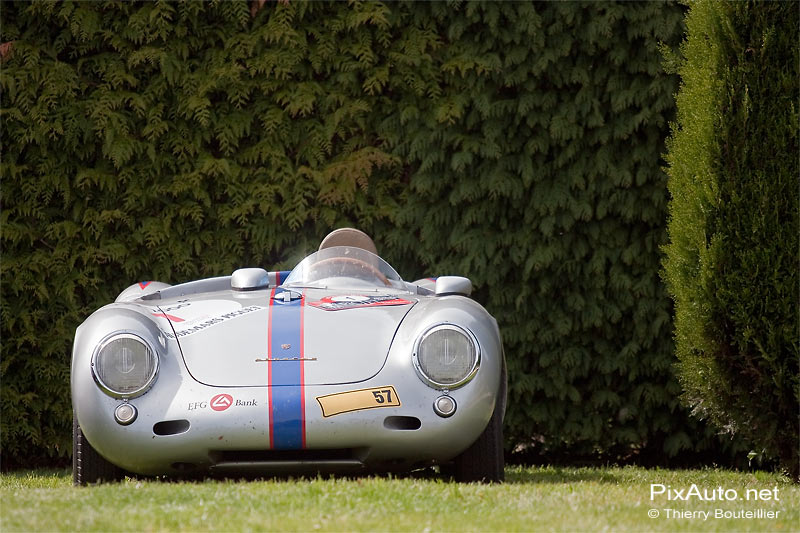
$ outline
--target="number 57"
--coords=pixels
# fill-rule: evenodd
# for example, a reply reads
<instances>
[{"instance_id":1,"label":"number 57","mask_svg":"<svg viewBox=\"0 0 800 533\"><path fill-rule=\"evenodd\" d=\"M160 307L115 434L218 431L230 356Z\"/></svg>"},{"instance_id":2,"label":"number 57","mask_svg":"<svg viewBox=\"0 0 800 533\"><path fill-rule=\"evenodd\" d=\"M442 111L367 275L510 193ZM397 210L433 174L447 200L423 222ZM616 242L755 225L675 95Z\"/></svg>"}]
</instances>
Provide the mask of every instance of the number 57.
<instances>
[{"instance_id":1,"label":"number 57","mask_svg":"<svg viewBox=\"0 0 800 533\"><path fill-rule=\"evenodd\" d=\"M378 404L388 403L392 403L391 389L384 389L379 391L372 391L373 396Z\"/></svg>"}]
</instances>

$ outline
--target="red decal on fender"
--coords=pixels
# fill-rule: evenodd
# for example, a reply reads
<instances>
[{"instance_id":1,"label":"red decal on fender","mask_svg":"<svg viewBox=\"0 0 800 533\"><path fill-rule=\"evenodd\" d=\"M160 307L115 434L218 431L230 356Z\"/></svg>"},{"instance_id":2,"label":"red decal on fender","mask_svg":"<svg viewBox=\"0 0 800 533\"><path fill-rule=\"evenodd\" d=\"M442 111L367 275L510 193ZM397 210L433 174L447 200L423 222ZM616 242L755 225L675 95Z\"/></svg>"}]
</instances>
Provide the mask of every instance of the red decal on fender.
<instances>
[{"instance_id":1,"label":"red decal on fender","mask_svg":"<svg viewBox=\"0 0 800 533\"><path fill-rule=\"evenodd\" d=\"M175 316L165 313L152 313L153 316L158 317L165 318L173 322L182 322L185 320Z\"/></svg>"},{"instance_id":2,"label":"red decal on fender","mask_svg":"<svg viewBox=\"0 0 800 533\"><path fill-rule=\"evenodd\" d=\"M361 295L341 295L325 297L318 301L308 303L317 308L328 311L333 311L358 308L388 306L409 305L415 302L388 295L375 295L371 296Z\"/></svg>"},{"instance_id":3,"label":"red decal on fender","mask_svg":"<svg viewBox=\"0 0 800 533\"><path fill-rule=\"evenodd\" d=\"M220 394L213 397L210 402L210 407L215 411L223 411L229 408L233 403L233 399L231 395L225 394Z\"/></svg>"}]
</instances>

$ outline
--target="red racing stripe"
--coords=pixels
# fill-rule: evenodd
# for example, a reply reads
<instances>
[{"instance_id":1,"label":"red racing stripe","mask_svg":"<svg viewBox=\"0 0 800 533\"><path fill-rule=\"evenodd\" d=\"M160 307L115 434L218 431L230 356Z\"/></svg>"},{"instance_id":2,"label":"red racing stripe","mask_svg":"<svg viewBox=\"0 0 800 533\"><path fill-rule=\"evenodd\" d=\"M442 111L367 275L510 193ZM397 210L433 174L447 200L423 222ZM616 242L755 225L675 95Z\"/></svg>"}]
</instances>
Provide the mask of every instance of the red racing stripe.
<instances>
[{"instance_id":1,"label":"red racing stripe","mask_svg":"<svg viewBox=\"0 0 800 533\"><path fill-rule=\"evenodd\" d=\"M274 449L274 435L273 418L270 414L273 412L272 399L272 362L268 361L267 365L268 401L269 442L270 449ZM272 318L273 302L276 288L272 288L269 299L268 314L267 351L267 358L271 360L272 332Z\"/></svg>"},{"instance_id":2,"label":"red racing stripe","mask_svg":"<svg viewBox=\"0 0 800 533\"><path fill-rule=\"evenodd\" d=\"M306 449L306 442L305 389L304 361L302 360L305 356L305 351L304 340L305 334L304 319L304 315L306 296L306 289L304 289L302 293L300 315L300 355L301 359L300 363L300 378L301 400L301 414L302 412L301 423L302 449Z\"/></svg>"}]
</instances>

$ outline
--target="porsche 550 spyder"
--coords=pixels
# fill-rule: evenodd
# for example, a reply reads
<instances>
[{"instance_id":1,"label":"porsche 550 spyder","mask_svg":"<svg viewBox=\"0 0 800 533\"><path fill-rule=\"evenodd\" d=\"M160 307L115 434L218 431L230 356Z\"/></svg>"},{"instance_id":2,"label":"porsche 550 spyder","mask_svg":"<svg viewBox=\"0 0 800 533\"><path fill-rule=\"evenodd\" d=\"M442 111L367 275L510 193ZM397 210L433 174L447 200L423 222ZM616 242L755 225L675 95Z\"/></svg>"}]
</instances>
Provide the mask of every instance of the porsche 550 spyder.
<instances>
[{"instance_id":1,"label":"porsche 550 spyder","mask_svg":"<svg viewBox=\"0 0 800 533\"><path fill-rule=\"evenodd\" d=\"M243 267L230 275L171 285L157 282L137 282L85 320L76 330L71 367L74 453L73 480L76 485L121 479L126 473L161 476L255 476L402 471L437 465L460 481L501 482L504 468L502 427L506 398L506 372L501 338L495 319L470 297L471 281L453 275L406 282L377 253L368 236L350 228L330 234L318 249L289 272Z\"/></svg>"}]
</instances>

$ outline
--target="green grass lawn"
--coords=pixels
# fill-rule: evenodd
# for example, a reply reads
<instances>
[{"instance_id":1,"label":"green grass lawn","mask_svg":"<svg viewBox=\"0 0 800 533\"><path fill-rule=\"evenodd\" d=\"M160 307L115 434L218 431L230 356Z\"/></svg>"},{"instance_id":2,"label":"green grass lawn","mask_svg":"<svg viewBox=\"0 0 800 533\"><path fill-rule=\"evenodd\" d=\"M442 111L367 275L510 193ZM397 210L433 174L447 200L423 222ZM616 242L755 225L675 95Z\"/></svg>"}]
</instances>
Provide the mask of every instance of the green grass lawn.
<instances>
[{"instance_id":1,"label":"green grass lawn","mask_svg":"<svg viewBox=\"0 0 800 533\"><path fill-rule=\"evenodd\" d=\"M718 470L648 470L640 468L568 468L508 467L506 484L492 486L456 483L432 477L332 479L322 478L295 480L174 482L129 479L122 483L79 488L73 487L69 471L27 471L0 475L0 531L154 531L171 530L196 531L284 530L293 531L578 531L800 531L800 488L777 474L741 473ZM695 495L688 501L676 499L673 490L682 490L684 496L693 491L693 483L701 495L706 491L709 497L724 491L734 501L702 501ZM754 516L715 517L717 511L724 513L754 512ZM651 497L651 484L664 485L665 492Z\"/></svg>"}]
</instances>

